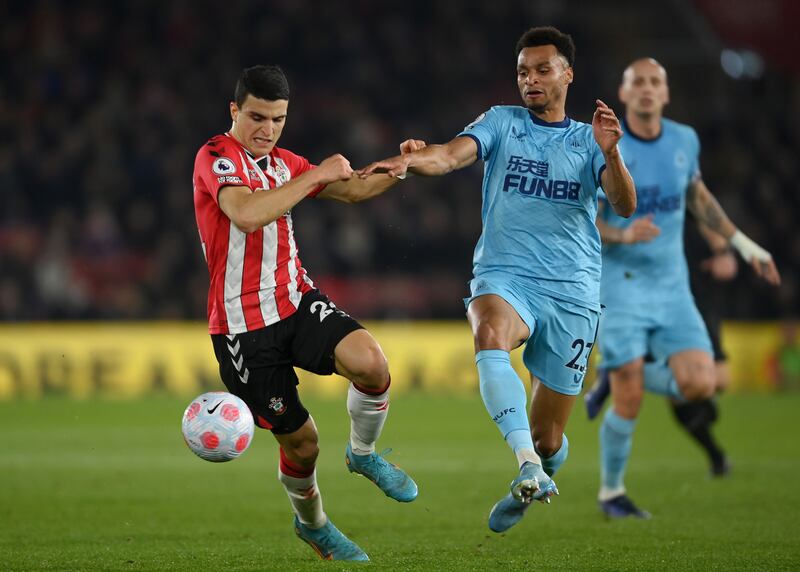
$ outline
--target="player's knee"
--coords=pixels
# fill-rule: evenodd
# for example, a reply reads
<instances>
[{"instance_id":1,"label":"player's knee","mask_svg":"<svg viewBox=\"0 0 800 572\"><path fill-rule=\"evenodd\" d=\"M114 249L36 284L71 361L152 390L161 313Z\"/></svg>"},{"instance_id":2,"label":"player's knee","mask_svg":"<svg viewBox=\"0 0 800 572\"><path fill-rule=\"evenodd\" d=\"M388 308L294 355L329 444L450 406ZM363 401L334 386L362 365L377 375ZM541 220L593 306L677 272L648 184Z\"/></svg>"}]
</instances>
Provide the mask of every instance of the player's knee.
<instances>
[{"instance_id":1,"label":"player's knee","mask_svg":"<svg viewBox=\"0 0 800 572\"><path fill-rule=\"evenodd\" d=\"M494 349L508 349L508 343L505 332L506 328L501 323L496 320L482 320L475 329L474 336L475 345L477 350Z\"/></svg>"},{"instance_id":2,"label":"player's knee","mask_svg":"<svg viewBox=\"0 0 800 572\"><path fill-rule=\"evenodd\" d=\"M615 410L625 418L635 418L638 414L644 395L644 388L642 378L641 366L625 365L615 370L612 374L613 383L612 390L612 396Z\"/></svg>"},{"instance_id":3,"label":"player's knee","mask_svg":"<svg viewBox=\"0 0 800 572\"><path fill-rule=\"evenodd\" d=\"M677 372L674 372L676 381L683 397L687 400L691 401L708 399L714 395L716 387L716 373L712 364L698 363Z\"/></svg>"},{"instance_id":4,"label":"player's knee","mask_svg":"<svg viewBox=\"0 0 800 572\"><path fill-rule=\"evenodd\" d=\"M308 439L284 448L288 456L303 466L309 467L315 465L319 452L319 447L316 439Z\"/></svg>"},{"instance_id":5,"label":"player's knee","mask_svg":"<svg viewBox=\"0 0 800 572\"><path fill-rule=\"evenodd\" d=\"M624 364L612 370L611 375L615 384L632 384L636 383L641 386L641 382L643 374L642 364L640 360L638 360L633 362Z\"/></svg>"},{"instance_id":6,"label":"player's knee","mask_svg":"<svg viewBox=\"0 0 800 572\"><path fill-rule=\"evenodd\" d=\"M353 372L358 379L358 383L370 389L381 390L389 386L390 377L387 358L378 344L370 344L364 351L360 357L355 371Z\"/></svg>"}]
</instances>

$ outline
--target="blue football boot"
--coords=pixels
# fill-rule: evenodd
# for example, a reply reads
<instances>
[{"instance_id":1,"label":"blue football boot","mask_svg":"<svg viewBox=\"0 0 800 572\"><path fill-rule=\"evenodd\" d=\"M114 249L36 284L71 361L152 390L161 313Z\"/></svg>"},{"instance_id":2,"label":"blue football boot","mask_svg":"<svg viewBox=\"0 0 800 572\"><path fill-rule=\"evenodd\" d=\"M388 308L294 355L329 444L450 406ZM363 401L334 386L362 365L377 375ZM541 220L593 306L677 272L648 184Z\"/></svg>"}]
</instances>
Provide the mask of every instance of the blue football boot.
<instances>
[{"instance_id":1,"label":"blue football boot","mask_svg":"<svg viewBox=\"0 0 800 572\"><path fill-rule=\"evenodd\" d=\"M386 461L384 457L374 452L367 455L356 455L352 450L349 442L346 448L345 461L349 471L363 475L374 483L383 491L385 495L400 502L411 502L418 496L418 488L415 482L401 469L395 465ZM384 454L390 451L386 450Z\"/></svg>"},{"instance_id":2,"label":"blue football boot","mask_svg":"<svg viewBox=\"0 0 800 572\"><path fill-rule=\"evenodd\" d=\"M329 519L323 527L316 529L312 529L301 523L296 515L294 521L295 532L298 537L311 546L320 557L324 560L368 561L369 557L360 547L349 539L335 527Z\"/></svg>"},{"instance_id":3,"label":"blue football boot","mask_svg":"<svg viewBox=\"0 0 800 572\"><path fill-rule=\"evenodd\" d=\"M521 468L519 475L510 485L510 492L493 506L489 516L489 528L495 532L502 532L510 528L520 521L533 500L549 504L551 496L559 494L555 483L543 470L541 466L527 461Z\"/></svg>"},{"instance_id":4,"label":"blue football boot","mask_svg":"<svg viewBox=\"0 0 800 572\"><path fill-rule=\"evenodd\" d=\"M601 511L609 518L614 519L632 517L642 519L650 519L651 515L649 512L639 509L627 495L623 494L605 501L599 501Z\"/></svg>"}]
</instances>

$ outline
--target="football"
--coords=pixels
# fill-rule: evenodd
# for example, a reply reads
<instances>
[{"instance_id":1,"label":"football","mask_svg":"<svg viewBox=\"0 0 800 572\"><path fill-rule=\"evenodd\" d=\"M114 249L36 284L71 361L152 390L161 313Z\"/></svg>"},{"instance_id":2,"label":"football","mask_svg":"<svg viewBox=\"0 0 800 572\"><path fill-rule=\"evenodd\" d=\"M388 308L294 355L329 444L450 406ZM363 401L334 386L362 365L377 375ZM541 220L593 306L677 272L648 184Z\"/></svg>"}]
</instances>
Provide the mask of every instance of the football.
<instances>
[{"instance_id":1,"label":"football","mask_svg":"<svg viewBox=\"0 0 800 572\"><path fill-rule=\"evenodd\" d=\"M182 430L185 442L194 453L201 458L213 462L226 462L237 458L249 447L254 431L254 423L252 415L246 404L239 398L227 392L209 392L196 397L185 410L182 421Z\"/></svg>"}]
</instances>

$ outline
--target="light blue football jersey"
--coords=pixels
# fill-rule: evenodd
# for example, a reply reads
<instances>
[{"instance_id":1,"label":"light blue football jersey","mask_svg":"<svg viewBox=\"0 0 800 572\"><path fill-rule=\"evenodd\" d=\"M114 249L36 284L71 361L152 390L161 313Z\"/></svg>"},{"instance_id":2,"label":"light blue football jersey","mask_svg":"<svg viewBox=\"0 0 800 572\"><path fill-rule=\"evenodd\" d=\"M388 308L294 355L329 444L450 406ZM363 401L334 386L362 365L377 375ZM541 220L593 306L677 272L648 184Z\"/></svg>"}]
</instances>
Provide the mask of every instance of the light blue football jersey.
<instances>
[{"instance_id":1,"label":"light blue football jersey","mask_svg":"<svg viewBox=\"0 0 800 572\"><path fill-rule=\"evenodd\" d=\"M480 116L458 135L472 137L478 145L478 158L484 160L484 175L482 189L482 232L474 253L473 270L475 277L490 273L500 272L524 279L527 285L550 296L598 311L601 262L601 244L595 223L600 175L605 166L604 156L594 140L591 126L568 118L558 123L545 123L525 108L518 106L496 106Z\"/></svg>"},{"instance_id":2,"label":"light blue football jersey","mask_svg":"<svg viewBox=\"0 0 800 572\"><path fill-rule=\"evenodd\" d=\"M687 190L691 182L700 176L699 161L700 143L695 131L691 127L663 118L661 132L655 140L644 140L632 134L623 122L624 136L619 144L626 165L634 180L638 202L636 213L628 219L617 216L608 204L603 210L602 219L613 227L627 227L636 218L652 215L653 221L661 230L660 235L651 241L629 245L611 244L603 246L603 269L601 285L601 302L610 308L622 304L636 304L691 296L688 277L688 269L684 253L683 236Z\"/></svg>"}]
</instances>

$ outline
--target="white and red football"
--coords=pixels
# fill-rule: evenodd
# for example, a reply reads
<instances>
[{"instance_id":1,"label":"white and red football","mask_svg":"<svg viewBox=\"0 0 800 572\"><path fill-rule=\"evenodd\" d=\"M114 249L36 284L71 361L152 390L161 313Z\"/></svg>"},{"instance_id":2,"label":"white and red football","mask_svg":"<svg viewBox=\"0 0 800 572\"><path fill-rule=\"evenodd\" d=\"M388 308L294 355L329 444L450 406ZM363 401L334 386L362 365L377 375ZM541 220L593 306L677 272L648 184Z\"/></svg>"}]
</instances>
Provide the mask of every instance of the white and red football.
<instances>
[{"instance_id":1,"label":"white and red football","mask_svg":"<svg viewBox=\"0 0 800 572\"><path fill-rule=\"evenodd\" d=\"M183 414L182 429L184 439L189 448L200 458L213 462L225 462L238 458L248 447L253 438L254 428L254 420L248 407L240 398L226 392L208 392L197 397L189 405Z\"/></svg>"}]
</instances>

